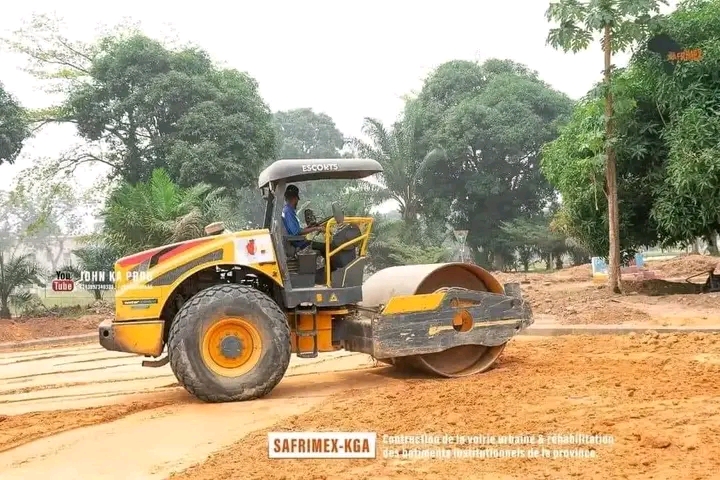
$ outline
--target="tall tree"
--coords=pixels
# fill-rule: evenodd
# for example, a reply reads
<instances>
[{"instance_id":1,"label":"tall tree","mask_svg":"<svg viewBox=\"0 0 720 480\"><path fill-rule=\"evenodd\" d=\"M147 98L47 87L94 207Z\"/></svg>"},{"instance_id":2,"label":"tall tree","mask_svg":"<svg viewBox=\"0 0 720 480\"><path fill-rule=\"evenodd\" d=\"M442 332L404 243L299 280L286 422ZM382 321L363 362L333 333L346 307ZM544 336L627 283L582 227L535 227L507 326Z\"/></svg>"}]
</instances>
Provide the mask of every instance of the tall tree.
<instances>
[{"instance_id":1,"label":"tall tree","mask_svg":"<svg viewBox=\"0 0 720 480\"><path fill-rule=\"evenodd\" d=\"M423 209L419 191L423 169L427 162L444 154L439 150L424 153L419 150L420 145L416 141L416 134L413 117L408 115L402 121L396 122L389 130L379 120L372 118L366 118L363 127L363 132L369 140L354 139L353 143L359 155L376 160L383 166L382 181L385 196L397 202L402 221L408 226L415 225Z\"/></svg>"},{"instance_id":2,"label":"tall tree","mask_svg":"<svg viewBox=\"0 0 720 480\"><path fill-rule=\"evenodd\" d=\"M488 265L503 253L501 224L539 211L552 199L552 190L538 169L542 145L556 137L559 126L572 111L572 102L567 96L552 89L524 66L511 61L492 59L482 64L466 61L451 61L440 66L427 78L416 100L409 103L408 109L414 112L417 142L423 149L440 148L445 154L428 160L422 171L419 190L425 210L437 210L433 214L449 221L455 228L468 230L467 242L479 264Z\"/></svg>"},{"instance_id":3,"label":"tall tree","mask_svg":"<svg viewBox=\"0 0 720 480\"><path fill-rule=\"evenodd\" d=\"M340 153L345 143L343 135L337 128L332 118L326 114L314 112L311 108L301 108L293 110L281 111L274 113L275 124L278 131L278 158L310 159L331 158L340 158Z\"/></svg>"},{"instance_id":4,"label":"tall tree","mask_svg":"<svg viewBox=\"0 0 720 480\"><path fill-rule=\"evenodd\" d=\"M24 142L30 136L29 119L26 111L11 94L6 91L0 82L0 166L4 163L13 164L22 147Z\"/></svg>"},{"instance_id":5,"label":"tall tree","mask_svg":"<svg viewBox=\"0 0 720 480\"><path fill-rule=\"evenodd\" d=\"M34 66L35 74L61 84L65 98L58 107L37 112L36 119L48 122L68 122L76 125L79 134L92 146L69 154L65 160L67 164L75 166L86 162L99 162L109 166L113 176L132 183L147 181L155 168L164 168L179 185L190 187L200 181L216 187L238 188L252 185L261 165L275 153L275 133L271 113L259 94L257 82L246 73L217 67L205 51L195 48L172 49L136 31L128 30L106 37L94 44L81 44L62 37L53 23L36 17L28 29L19 32L7 42L18 52L25 54Z\"/></svg>"},{"instance_id":6,"label":"tall tree","mask_svg":"<svg viewBox=\"0 0 720 480\"><path fill-rule=\"evenodd\" d=\"M576 52L587 49L594 39L600 35L604 54L605 130L605 189L608 205L609 229L609 285L613 292L621 293L621 277L620 268L621 254L620 243L616 156L614 147L613 98L610 86L612 75L612 54L625 50L644 37L648 25L654 13L658 13L661 4L667 4L666 0L592 0L585 2L574 0L561 0L551 3L546 13L546 18L551 22L555 22L559 25L549 31L547 43L566 52Z\"/></svg>"}]
</instances>

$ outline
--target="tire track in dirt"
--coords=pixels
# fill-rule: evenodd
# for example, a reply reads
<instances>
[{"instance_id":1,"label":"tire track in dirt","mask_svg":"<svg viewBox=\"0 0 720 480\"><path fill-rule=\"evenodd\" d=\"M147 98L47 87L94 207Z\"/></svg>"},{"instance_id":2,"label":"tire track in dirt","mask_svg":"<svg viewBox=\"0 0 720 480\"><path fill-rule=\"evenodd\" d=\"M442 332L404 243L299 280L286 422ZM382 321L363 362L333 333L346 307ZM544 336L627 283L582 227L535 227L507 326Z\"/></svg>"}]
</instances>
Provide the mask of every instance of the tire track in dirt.
<instances>
[{"instance_id":1,"label":"tire track in dirt","mask_svg":"<svg viewBox=\"0 0 720 480\"><path fill-rule=\"evenodd\" d=\"M0 415L0 453L7 451L36 440L70 430L101 423L111 422L137 412L162 407L178 400L170 397L166 399L156 399L144 402L140 401L116 405L111 408L105 406L74 410L42 412L36 412L13 416L6 416Z\"/></svg>"},{"instance_id":2,"label":"tire track in dirt","mask_svg":"<svg viewBox=\"0 0 720 480\"><path fill-rule=\"evenodd\" d=\"M125 363L118 363L115 364L103 366L78 369L73 370L73 373L82 372L86 372L102 370L107 370L105 369L124 367L128 365ZM37 373L17 376L11 377L5 377L1 379L5 381L18 380L30 378L36 378L40 376L55 375L59 372L43 372L41 373Z\"/></svg>"},{"instance_id":3,"label":"tire track in dirt","mask_svg":"<svg viewBox=\"0 0 720 480\"><path fill-rule=\"evenodd\" d=\"M108 379L89 382L72 382L57 384L51 384L36 386L25 387L16 389L2 391L3 395L11 396L47 390L52 390L67 389L73 387L78 387L102 384L113 384L129 380L113 379ZM155 379L160 377L154 375L152 376L138 376L129 381L139 381ZM0 401L0 405L10 403L25 401L26 400L4 400ZM44 399L54 398L53 397L44 397ZM173 377L172 375L167 375L168 378ZM61 397L63 396L57 396L55 398Z\"/></svg>"},{"instance_id":4,"label":"tire track in dirt","mask_svg":"<svg viewBox=\"0 0 720 480\"><path fill-rule=\"evenodd\" d=\"M182 470L202 460L215 451L226 447L256 430L269 427L285 418L311 410L330 396L352 389L368 389L382 384L383 378L357 369L372 369L374 365L364 356L348 355L320 365L309 364L295 367L269 396L257 401L225 404L201 404L179 387L167 392L161 400L158 394L148 394L144 402L129 403L86 410L61 412L58 417L83 417L68 424L58 420L62 428L52 433L45 429L46 437L15 447L0 454L0 477L4 480L45 478L50 470L58 478L148 479L165 478L174 471ZM134 448L131 461L125 462L119 469L117 462L108 460L140 441L148 442L148 448ZM17 429L26 428L33 414L23 419L13 420ZM325 369L341 371L318 372Z\"/></svg>"}]
</instances>

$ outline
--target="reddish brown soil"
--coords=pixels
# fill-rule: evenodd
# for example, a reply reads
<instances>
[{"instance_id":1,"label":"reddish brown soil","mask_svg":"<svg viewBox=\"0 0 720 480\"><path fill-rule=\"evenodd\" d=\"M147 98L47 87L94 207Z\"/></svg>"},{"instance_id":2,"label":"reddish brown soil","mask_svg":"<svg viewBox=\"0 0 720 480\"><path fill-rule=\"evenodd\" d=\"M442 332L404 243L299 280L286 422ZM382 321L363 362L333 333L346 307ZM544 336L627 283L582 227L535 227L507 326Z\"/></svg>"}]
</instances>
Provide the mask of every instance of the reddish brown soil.
<instances>
[{"instance_id":1,"label":"reddish brown soil","mask_svg":"<svg viewBox=\"0 0 720 480\"><path fill-rule=\"evenodd\" d=\"M531 303L536 314L551 316L553 321L563 324L614 324L623 323L669 325L707 325L720 324L719 293L699 294L701 285L658 278L641 281L623 281L625 295L611 295L602 283L592 282L590 264L564 269L550 274L494 273L503 282L520 282L525 296ZM668 260L651 262L649 266L658 277L673 278L684 278L711 268L718 262L718 258L698 255L686 255ZM696 280L702 283L706 277L702 276Z\"/></svg>"},{"instance_id":2,"label":"reddish brown soil","mask_svg":"<svg viewBox=\"0 0 720 480\"><path fill-rule=\"evenodd\" d=\"M694 254L683 255L667 260L648 263L648 266L662 278L685 278L698 273L716 269L720 262L720 258Z\"/></svg>"},{"instance_id":3,"label":"reddish brown soil","mask_svg":"<svg viewBox=\"0 0 720 480\"><path fill-rule=\"evenodd\" d=\"M110 422L139 411L148 410L166 405L172 402L137 402L116 405L111 408L101 407L73 410L42 412L34 412L22 415L8 416L0 415L0 452L5 451L41 438L53 435L69 430L96 424Z\"/></svg>"},{"instance_id":4,"label":"reddish brown soil","mask_svg":"<svg viewBox=\"0 0 720 480\"><path fill-rule=\"evenodd\" d=\"M9 320L0 320L0 343L9 342L16 342L43 338L58 337L96 332L100 322L108 317L104 315L85 315L78 318L54 317L24 318Z\"/></svg>"},{"instance_id":5,"label":"reddish brown soil","mask_svg":"<svg viewBox=\"0 0 720 480\"><path fill-rule=\"evenodd\" d=\"M692 334L687 336L569 337L537 341L515 341L507 350L497 368L479 377L453 380L408 379L396 375L380 387L344 393L327 401L323 406L269 429L300 431L375 431L379 434L377 460L268 460L266 431L259 432L212 456L208 461L176 476L175 480L217 480L238 478L251 479L404 479L484 478L493 479L577 478L688 479L714 478L720 466L720 384L716 381L720 372L720 336ZM547 449L593 449L597 458L531 459L527 458L481 459L384 459L382 449L397 451L407 448L439 448L426 445L382 445L382 435L413 435L422 433L444 435L527 435L576 434L612 436L612 445L546 445ZM519 448L495 445L487 448L508 449ZM393 375L391 368L378 374Z\"/></svg>"}]
</instances>

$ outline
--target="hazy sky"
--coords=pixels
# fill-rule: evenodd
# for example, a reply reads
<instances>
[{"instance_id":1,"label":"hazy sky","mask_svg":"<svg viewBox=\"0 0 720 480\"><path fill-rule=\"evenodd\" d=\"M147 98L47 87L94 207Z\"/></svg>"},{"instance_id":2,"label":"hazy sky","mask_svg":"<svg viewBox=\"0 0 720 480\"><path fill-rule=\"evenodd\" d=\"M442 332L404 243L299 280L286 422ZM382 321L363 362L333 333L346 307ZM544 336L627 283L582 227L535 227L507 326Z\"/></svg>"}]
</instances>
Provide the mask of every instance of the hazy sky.
<instances>
[{"instance_id":1,"label":"hazy sky","mask_svg":"<svg viewBox=\"0 0 720 480\"><path fill-rule=\"evenodd\" d=\"M549 27L543 16L548 4L546 0L465 1L451 0L424 3L404 0L328 1L315 0L293 1L236 2L224 1L180 2L127 0L120 2L26 0L5 3L0 21L0 36L18 28L34 13L52 13L64 19L66 36L80 40L90 40L95 37L99 24L111 25L127 20L138 22L147 34L160 38L172 37L195 43L204 48L219 62L249 73L259 82L261 95L273 110L309 107L331 116L345 136L359 135L364 117L373 116L389 123L395 120L403 106L402 96L419 90L426 75L439 64L453 59L482 60L490 58L508 58L525 64L537 71L545 81L574 98L582 96L601 76L603 58L599 46L577 55L559 53L544 44ZM20 170L31 165L32 158L55 155L74 143L72 128L51 127L30 142L16 165L1 167L0 188L7 188ZM37 82L18 70L23 59L2 52L0 64L0 81L29 108L48 106L53 101L37 89ZM77 179L86 186L98 173L86 172ZM628 56L617 56L615 65L624 65Z\"/></svg>"}]
</instances>

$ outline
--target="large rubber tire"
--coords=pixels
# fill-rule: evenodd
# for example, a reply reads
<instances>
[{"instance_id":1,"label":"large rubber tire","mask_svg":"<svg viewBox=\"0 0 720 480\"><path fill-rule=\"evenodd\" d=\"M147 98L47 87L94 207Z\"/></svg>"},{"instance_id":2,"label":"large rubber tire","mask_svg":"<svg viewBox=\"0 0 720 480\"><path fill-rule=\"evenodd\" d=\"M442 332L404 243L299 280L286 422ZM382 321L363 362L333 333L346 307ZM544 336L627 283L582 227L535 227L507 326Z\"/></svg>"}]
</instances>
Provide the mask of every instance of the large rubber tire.
<instances>
[{"instance_id":1,"label":"large rubber tire","mask_svg":"<svg viewBox=\"0 0 720 480\"><path fill-rule=\"evenodd\" d=\"M291 344L290 331L286 316L273 300L261 292L246 286L235 284L220 284L202 290L184 304L175 317L169 333L168 351L171 368L181 385L194 396L206 402L218 403L250 400L262 397L270 393L282 379L289 365L291 354ZM254 326L261 339L261 348L258 361L251 370L239 376L222 376L213 371L203 359L203 336L213 324L228 316L241 317Z\"/></svg>"}]
</instances>

